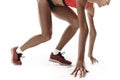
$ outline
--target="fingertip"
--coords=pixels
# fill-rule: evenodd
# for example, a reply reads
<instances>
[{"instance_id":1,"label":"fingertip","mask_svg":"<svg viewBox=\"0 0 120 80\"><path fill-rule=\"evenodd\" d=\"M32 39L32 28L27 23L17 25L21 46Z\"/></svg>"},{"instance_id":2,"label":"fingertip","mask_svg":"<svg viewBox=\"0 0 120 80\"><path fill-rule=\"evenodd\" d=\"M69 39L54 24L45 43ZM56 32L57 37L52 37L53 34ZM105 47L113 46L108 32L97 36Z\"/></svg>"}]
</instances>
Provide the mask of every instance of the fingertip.
<instances>
[{"instance_id":1,"label":"fingertip","mask_svg":"<svg viewBox=\"0 0 120 80\"><path fill-rule=\"evenodd\" d=\"M99 63L98 59L97 62L98 63Z\"/></svg>"},{"instance_id":2,"label":"fingertip","mask_svg":"<svg viewBox=\"0 0 120 80\"><path fill-rule=\"evenodd\" d=\"M78 72L76 72L75 75L76 78Z\"/></svg>"},{"instance_id":3,"label":"fingertip","mask_svg":"<svg viewBox=\"0 0 120 80\"><path fill-rule=\"evenodd\" d=\"M69 75L73 75L73 71L72 73Z\"/></svg>"},{"instance_id":4,"label":"fingertip","mask_svg":"<svg viewBox=\"0 0 120 80\"><path fill-rule=\"evenodd\" d=\"M76 77L78 75L76 74L73 76Z\"/></svg>"},{"instance_id":5,"label":"fingertip","mask_svg":"<svg viewBox=\"0 0 120 80\"><path fill-rule=\"evenodd\" d=\"M80 78L82 78L82 75L80 75Z\"/></svg>"},{"instance_id":6,"label":"fingertip","mask_svg":"<svg viewBox=\"0 0 120 80\"><path fill-rule=\"evenodd\" d=\"M86 73L89 73L88 69L87 71L86 69Z\"/></svg>"}]
</instances>

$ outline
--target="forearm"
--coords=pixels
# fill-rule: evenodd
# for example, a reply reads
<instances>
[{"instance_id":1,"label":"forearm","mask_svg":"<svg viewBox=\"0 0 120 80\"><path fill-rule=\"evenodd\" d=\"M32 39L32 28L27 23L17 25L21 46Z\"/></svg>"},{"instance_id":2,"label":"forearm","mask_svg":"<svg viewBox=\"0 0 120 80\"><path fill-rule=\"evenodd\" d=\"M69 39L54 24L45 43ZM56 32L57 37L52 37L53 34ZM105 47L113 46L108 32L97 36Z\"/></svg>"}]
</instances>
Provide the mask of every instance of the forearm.
<instances>
[{"instance_id":1,"label":"forearm","mask_svg":"<svg viewBox=\"0 0 120 80\"><path fill-rule=\"evenodd\" d=\"M85 5L87 1L88 0L77 0L77 4L76 2L77 6L77 10L79 23L80 30L79 41L79 45L78 49L79 47L78 51L79 49L78 54L78 63L83 64L84 60L84 59L85 45L87 37L88 31L88 29L85 16Z\"/></svg>"},{"instance_id":2,"label":"forearm","mask_svg":"<svg viewBox=\"0 0 120 80\"><path fill-rule=\"evenodd\" d=\"M90 12L88 12L89 26L90 26L90 41L89 41L89 51L88 51L88 56L90 57L90 56L92 56L92 51L93 51L94 43L95 42L95 38L96 38L96 30L95 31L94 20L93 20L93 17L94 17L94 7L91 7L91 9L90 9L92 12L90 13ZM92 13L92 14L91 14Z\"/></svg>"},{"instance_id":3,"label":"forearm","mask_svg":"<svg viewBox=\"0 0 120 80\"><path fill-rule=\"evenodd\" d=\"M79 61L82 65L84 63L84 59L85 49L86 41L88 32L87 28L86 30L84 29L80 29L79 39L79 43L78 47L79 45L78 50L78 63ZM82 32L82 30L83 30L83 31Z\"/></svg>"},{"instance_id":4,"label":"forearm","mask_svg":"<svg viewBox=\"0 0 120 80\"><path fill-rule=\"evenodd\" d=\"M93 52L93 49L95 41L96 35L96 31L95 30L91 30L90 32L90 36L89 47L88 56L91 57Z\"/></svg>"},{"instance_id":5,"label":"forearm","mask_svg":"<svg viewBox=\"0 0 120 80\"><path fill-rule=\"evenodd\" d=\"M87 0L76 0L76 2L77 6L76 4L78 16L78 20L80 31L79 38L79 42L78 47L79 45L78 50L79 50L78 53L78 58L77 62L76 67L72 73L73 74L75 74L75 78L78 72L79 70L80 72L80 77L85 77L86 73L88 72L86 68L85 67L84 59L85 47L87 37L88 33L88 29L86 21L85 10L85 6L87 2Z\"/></svg>"}]
</instances>

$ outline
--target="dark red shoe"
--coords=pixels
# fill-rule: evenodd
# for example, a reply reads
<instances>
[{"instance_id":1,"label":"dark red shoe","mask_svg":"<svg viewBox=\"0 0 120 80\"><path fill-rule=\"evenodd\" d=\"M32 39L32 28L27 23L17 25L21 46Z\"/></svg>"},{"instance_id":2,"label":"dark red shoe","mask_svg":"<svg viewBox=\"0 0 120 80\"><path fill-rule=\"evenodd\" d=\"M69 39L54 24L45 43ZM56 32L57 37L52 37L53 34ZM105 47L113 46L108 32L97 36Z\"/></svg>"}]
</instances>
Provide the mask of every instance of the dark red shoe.
<instances>
[{"instance_id":1,"label":"dark red shoe","mask_svg":"<svg viewBox=\"0 0 120 80\"><path fill-rule=\"evenodd\" d=\"M12 57L12 62L16 65L21 65L22 63L20 57L21 59L22 55L21 53L17 54L16 49L19 47L15 47L11 49Z\"/></svg>"},{"instance_id":2,"label":"dark red shoe","mask_svg":"<svg viewBox=\"0 0 120 80\"><path fill-rule=\"evenodd\" d=\"M72 62L69 61L64 58L60 52L56 55L55 56L52 52L50 56L50 61L58 63L61 65L71 65Z\"/></svg>"}]
</instances>

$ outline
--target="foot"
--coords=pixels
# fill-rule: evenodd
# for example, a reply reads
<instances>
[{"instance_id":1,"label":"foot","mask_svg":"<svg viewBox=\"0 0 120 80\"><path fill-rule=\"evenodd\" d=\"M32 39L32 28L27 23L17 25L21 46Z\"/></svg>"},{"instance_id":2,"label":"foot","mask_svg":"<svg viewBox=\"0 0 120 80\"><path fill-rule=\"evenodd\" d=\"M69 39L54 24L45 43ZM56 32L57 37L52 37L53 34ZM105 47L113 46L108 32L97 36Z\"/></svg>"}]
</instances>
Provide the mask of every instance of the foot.
<instances>
[{"instance_id":1,"label":"foot","mask_svg":"<svg viewBox=\"0 0 120 80\"><path fill-rule=\"evenodd\" d=\"M20 57L21 59L22 55L20 52L19 55L16 51L16 49L19 47L15 47L11 49L12 57L12 62L16 65L21 65L22 63Z\"/></svg>"},{"instance_id":2,"label":"foot","mask_svg":"<svg viewBox=\"0 0 120 80\"><path fill-rule=\"evenodd\" d=\"M55 56L52 52L50 56L50 61L58 63L61 65L71 65L72 62L71 62L67 60L63 57L61 52L60 52L56 55Z\"/></svg>"}]
</instances>

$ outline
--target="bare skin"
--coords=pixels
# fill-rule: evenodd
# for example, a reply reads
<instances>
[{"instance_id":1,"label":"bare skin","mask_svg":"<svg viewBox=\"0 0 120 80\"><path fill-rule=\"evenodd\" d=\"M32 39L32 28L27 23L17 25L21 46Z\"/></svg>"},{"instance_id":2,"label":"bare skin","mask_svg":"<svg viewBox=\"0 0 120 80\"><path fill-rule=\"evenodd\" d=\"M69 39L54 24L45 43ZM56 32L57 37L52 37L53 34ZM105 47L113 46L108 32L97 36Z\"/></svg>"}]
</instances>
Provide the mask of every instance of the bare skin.
<instances>
[{"instance_id":1,"label":"bare skin","mask_svg":"<svg viewBox=\"0 0 120 80\"><path fill-rule=\"evenodd\" d=\"M94 20L93 20L93 17L94 17L94 6L91 6L91 7L87 8L87 14L88 14L89 23L90 25L89 25L90 28L89 28L90 30L89 30L90 39L89 39L90 41L89 41L89 51L88 51L88 56L90 59L93 65L94 63L98 62L98 60L97 59L93 57L92 51L93 51L94 43L95 42L95 38L96 38L96 30L94 25ZM74 69L74 71L71 73L74 74L76 77L79 70L80 70L80 77L84 77L86 73L89 71L83 68L85 68L85 64L83 63L83 66L81 68L77 67ZM78 64L78 66L81 66ZM80 69L81 69L81 70Z\"/></svg>"},{"instance_id":2,"label":"bare skin","mask_svg":"<svg viewBox=\"0 0 120 80\"><path fill-rule=\"evenodd\" d=\"M27 49L35 46L39 44L47 41L50 40L52 33L52 26L51 15L51 11L52 11L55 16L59 18L68 22L69 24L69 25L65 31L60 41L60 43L59 43L57 48L60 50L61 50L66 43L70 40L77 30L78 28L78 20L77 15L68 7L64 6L63 7L64 4L59 4L63 6L59 6L58 4L57 7L56 6L53 10L50 10L47 0L42 0L44 1L38 0L38 5L40 18L41 28L42 34L41 34L34 36L30 39L24 44L22 44L24 45L20 47L22 51L26 50ZM64 14L66 15L63 15Z\"/></svg>"},{"instance_id":3,"label":"bare skin","mask_svg":"<svg viewBox=\"0 0 120 80\"><path fill-rule=\"evenodd\" d=\"M93 64L97 62L98 64L98 61L95 57L94 59L92 52L93 54L93 49L96 36L96 29L95 29L93 17L94 17L94 6L92 6L88 8L88 12L87 12L89 20L90 26L89 24L90 28L90 35L89 33L90 37L89 41L90 39L89 44L88 57L89 57L92 63Z\"/></svg>"},{"instance_id":4,"label":"bare skin","mask_svg":"<svg viewBox=\"0 0 120 80\"><path fill-rule=\"evenodd\" d=\"M73 74L76 76L77 75L79 70L80 70L80 77L85 77L85 76L87 72L86 68L85 67L84 59L85 47L87 37L88 33L88 28L85 16L85 6L87 2L87 0L76 0L77 8L78 18L79 22L79 26L80 30L79 37L78 52L78 58L77 62L76 67L72 73Z\"/></svg>"},{"instance_id":5,"label":"bare skin","mask_svg":"<svg viewBox=\"0 0 120 80\"><path fill-rule=\"evenodd\" d=\"M41 34L34 36L30 39L22 46L20 47L22 51L26 50L27 49L35 46L40 44L41 43L45 42L49 40L50 40L52 33L52 26L51 15L51 11L52 11L55 16L59 18L68 22L69 24L69 25L64 32L59 43L56 48L56 49L61 50L72 37L73 37L77 30L79 26L78 25L78 19L77 15L68 7L62 5L64 5L61 0L60 1L58 0L60 2L59 5L55 2L54 3L59 7L55 7L54 9L55 10L50 10L48 3L45 1L38 1L38 5L40 18L41 28L42 34ZM89 15L92 11L93 14L93 11L89 9L88 8L89 13L88 11ZM93 19L89 19L90 22L91 21ZM91 23L89 23L92 25L95 25ZM92 51L92 48L89 50ZM94 29L93 27L91 30ZM47 16L47 21L46 19ZM89 44L92 45L94 44ZM64 14L66 15L63 15Z\"/></svg>"},{"instance_id":6,"label":"bare skin","mask_svg":"<svg viewBox=\"0 0 120 80\"><path fill-rule=\"evenodd\" d=\"M85 49L85 45L88 33L88 27L85 16L85 5L87 2L87 0L80 0L76 0L77 8L78 17L80 30L79 43L78 59L77 62L76 67L72 73L73 74L76 76L77 76L79 70L80 72L80 77L85 77L86 73L88 72L86 68L85 67L84 57ZM92 63L99 62L93 57L92 52L93 48L96 35L96 31L94 26L93 19L94 11L93 14L89 14L88 12L89 22L91 23L90 26L90 40L89 51L88 55ZM105 1L101 0L88 0L88 1L92 2L91 1L98 4L100 6L98 7L105 6L107 3L107 5L111 2L108 0L103 0ZM104 2L101 2L102 1Z\"/></svg>"},{"instance_id":7,"label":"bare skin","mask_svg":"<svg viewBox=\"0 0 120 80\"><path fill-rule=\"evenodd\" d=\"M34 36L30 39L24 44L20 47L22 51L23 51L29 48L36 46L41 43L45 42L51 39L52 31L52 24L51 15L51 11L48 4L47 0L38 0L38 7L39 13L40 25L42 33L35 36Z\"/></svg>"},{"instance_id":8,"label":"bare skin","mask_svg":"<svg viewBox=\"0 0 120 80\"><path fill-rule=\"evenodd\" d=\"M75 77L78 73L79 70L80 72L80 76L83 77L85 76L88 71L87 71L85 67L84 58L85 46L88 33L88 27L85 16L85 6L87 2L87 0L76 0L77 5L77 9L78 17L73 10L66 6L61 2L59 2L63 0L53 0L54 4L56 4L56 6L58 6L51 10L48 4L47 0L38 0L38 4L39 16L41 29L42 33L35 36L34 36L30 39L24 44L20 47L22 51L23 51L29 48L39 45L39 44L47 41L51 39L52 31L52 26L51 11L57 17L63 20L68 22L69 24L69 25L64 32L59 43L56 48L56 49L61 50L66 44L74 35L79 28L80 30L79 36L78 53L78 58L77 62L76 67L73 72L72 74L75 74ZM94 43L96 35L96 30L95 30L93 18L94 14L94 9L92 6L89 10L88 8L88 14L90 26L90 38L89 51L88 55L92 63L99 62L93 57L92 53L94 45Z\"/></svg>"}]
</instances>

